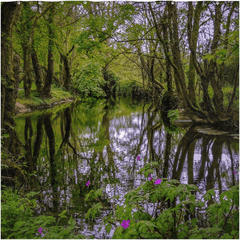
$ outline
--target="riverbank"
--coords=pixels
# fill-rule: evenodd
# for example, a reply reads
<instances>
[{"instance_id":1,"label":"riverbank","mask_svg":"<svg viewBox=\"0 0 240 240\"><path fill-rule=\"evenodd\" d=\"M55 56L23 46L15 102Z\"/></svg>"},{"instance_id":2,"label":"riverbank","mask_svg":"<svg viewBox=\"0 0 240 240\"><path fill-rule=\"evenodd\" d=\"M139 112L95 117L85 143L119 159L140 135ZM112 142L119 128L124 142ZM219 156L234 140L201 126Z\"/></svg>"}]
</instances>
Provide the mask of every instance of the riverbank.
<instances>
[{"instance_id":1,"label":"riverbank","mask_svg":"<svg viewBox=\"0 0 240 240\"><path fill-rule=\"evenodd\" d=\"M28 99L25 98L23 88L18 91L19 96L16 100L15 109L15 113L16 115L27 112L30 112L34 110L39 109L51 108L57 105L58 105L76 100L76 98L73 94L58 87L54 86L53 85L51 93L52 97L52 98L47 99L43 99L36 91L32 91L31 93L31 97Z\"/></svg>"}]
</instances>

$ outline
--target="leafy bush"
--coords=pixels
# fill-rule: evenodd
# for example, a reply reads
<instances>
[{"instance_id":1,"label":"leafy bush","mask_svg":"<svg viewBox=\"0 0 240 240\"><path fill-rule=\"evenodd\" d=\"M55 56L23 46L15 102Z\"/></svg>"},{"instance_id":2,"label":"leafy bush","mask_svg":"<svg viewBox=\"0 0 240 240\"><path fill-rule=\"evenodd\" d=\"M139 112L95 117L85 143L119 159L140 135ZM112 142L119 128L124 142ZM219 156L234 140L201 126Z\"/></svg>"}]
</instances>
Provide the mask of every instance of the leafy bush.
<instances>
[{"instance_id":1,"label":"leafy bush","mask_svg":"<svg viewBox=\"0 0 240 240\"><path fill-rule=\"evenodd\" d=\"M75 73L72 78L73 87L78 90L82 97L89 97L87 96L96 97L101 97L106 95L102 89L101 90L100 83L104 82L102 74L101 67L99 64L89 63L89 64L80 68L75 69Z\"/></svg>"},{"instance_id":2,"label":"leafy bush","mask_svg":"<svg viewBox=\"0 0 240 240\"><path fill-rule=\"evenodd\" d=\"M191 238L196 239L201 238L239 238L239 185L233 187L229 190L220 194L220 202L216 200L214 189L208 191L203 197L204 201L197 200L194 194L200 190L193 184L185 185L174 179L170 180L163 178L160 184L156 184L156 180L151 179L142 184L136 189L134 189L125 195L125 201L123 206L117 205L116 211L104 218L105 229L109 233L113 224L116 228L113 237L117 239L158 238ZM153 173L153 169L158 167L159 163L153 162L148 164L139 171L146 177ZM101 209L99 202L97 206L93 206L94 211L89 209L89 213L94 212L92 216L94 219ZM152 214L148 213L147 207L155 205ZM204 222L207 226L202 226L201 221L206 216ZM215 196L215 202L213 199ZM123 223L119 226L122 221Z\"/></svg>"},{"instance_id":3,"label":"leafy bush","mask_svg":"<svg viewBox=\"0 0 240 240\"><path fill-rule=\"evenodd\" d=\"M13 238L17 239L21 238L28 239L44 238L65 239L73 238L78 239L85 239L85 237L81 235L75 235L74 232L76 223L71 216L66 228L62 226L58 226L55 217L51 216L47 216L43 215L34 217L33 213L33 209L37 206L36 200L32 198L39 193L31 192L24 197L20 197L16 192L11 189L7 188L4 190L2 190L1 218L1 238ZM59 215L59 218L66 218L65 214L66 210ZM42 228L42 234L39 233L39 228Z\"/></svg>"}]
</instances>

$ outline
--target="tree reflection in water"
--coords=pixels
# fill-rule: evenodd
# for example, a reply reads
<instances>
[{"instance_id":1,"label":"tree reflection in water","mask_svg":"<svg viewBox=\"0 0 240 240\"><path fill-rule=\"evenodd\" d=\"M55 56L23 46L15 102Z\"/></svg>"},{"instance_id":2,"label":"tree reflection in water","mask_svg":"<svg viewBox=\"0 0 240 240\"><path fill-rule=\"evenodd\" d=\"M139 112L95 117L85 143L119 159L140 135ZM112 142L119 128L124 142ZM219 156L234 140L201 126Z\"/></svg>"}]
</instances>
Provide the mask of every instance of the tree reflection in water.
<instances>
[{"instance_id":1,"label":"tree reflection in water","mask_svg":"<svg viewBox=\"0 0 240 240\"><path fill-rule=\"evenodd\" d=\"M219 194L238 182L238 174L233 174L233 170L238 173L238 140L226 135L202 134L196 126L179 127L175 133L171 134L167 131L161 119L160 112L152 110L152 106L146 103L132 105L127 102L110 100L104 104L100 103L90 107L87 103L75 104L57 107L54 111L41 114L23 115L16 118L17 125L16 129L20 140L25 143L25 154L27 161L29 173L36 170L36 176L33 182L34 175L30 177L33 189L41 189L38 199L40 206L38 214L45 211L56 216L66 209L68 216L72 215L75 217L82 233L90 233L99 238L106 238L111 236L103 231L98 232L102 217L111 212L115 206L129 190L135 188L148 179L137 173L147 162L158 161L160 165L152 175L153 179L162 178L176 179L185 184L196 184L201 191L195 197L200 198L211 188L219 189ZM99 219L86 221L84 217L89 208L96 202L104 202L105 209ZM92 189L96 190L101 188L105 189L101 197L84 202L85 197ZM119 199L112 199L108 203L107 199L115 195L120 195ZM89 187L85 186L87 181L91 181ZM65 219L61 219L60 224L64 224ZM186 214L185 218L194 217ZM136 157L140 156L139 162Z\"/></svg>"}]
</instances>

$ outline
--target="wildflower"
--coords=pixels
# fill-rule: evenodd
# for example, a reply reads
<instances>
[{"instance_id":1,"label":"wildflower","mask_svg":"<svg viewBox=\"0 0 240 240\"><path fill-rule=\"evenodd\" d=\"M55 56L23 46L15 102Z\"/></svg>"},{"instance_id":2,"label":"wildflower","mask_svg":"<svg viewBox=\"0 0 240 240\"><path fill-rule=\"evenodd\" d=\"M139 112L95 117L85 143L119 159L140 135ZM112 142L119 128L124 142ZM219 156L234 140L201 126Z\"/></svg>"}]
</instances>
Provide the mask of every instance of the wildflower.
<instances>
[{"instance_id":1,"label":"wildflower","mask_svg":"<svg viewBox=\"0 0 240 240\"><path fill-rule=\"evenodd\" d=\"M233 171L234 174L237 174L235 173L237 172Z\"/></svg>"},{"instance_id":2,"label":"wildflower","mask_svg":"<svg viewBox=\"0 0 240 240\"><path fill-rule=\"evenodd\" d=\"M42 233L42 229L44 228L39 228L38 230L41 235Z\"/></svg>"},{"instance_id":3,"label":"wildflower","mask_svg":"<svg viewBox=\"0 0 240 240\"><path fill-rule=\"evenodd\" d=\"M157 184L161 184L161 179L157 179L155 182L155 186Z\"/></svg>"},{"instance_id":4,"label":"wildflower","mask_svg":"<svg viewBox=\"0 0 240 240\"><path fill-rule=\"evenodd\" d=\"M125 221L124 219L123 222L121 224L122 227L126 229L127 228L129 227L130 220Z\"/></svg>"},{"instance_id":5,"label":"wildflower","mask_svg":"<svg viewBox=\"0 0 240 240\"><path fill-rule=\"evenodd\" d=\"M151 181L152 177L151 178L151 174L149 174L150 179L148 180Z\"/></svg>"},{"instance_id":6,"label":"wildflower","mask_svg":"<svg viewBox=\"0 0 240 240\"><path fill-rule=\"evenodd\" d=\"M86 184L86 186L89 186L90 182L89 180Z\"/></svg>"},{"instance_id":7,"label":"wildflower","mask_svg":"<svg viewBox=\"0 0 240 240\"><path fill-rule=\"evenodd\" d=\"M139 155L137 158L137 162L140 158L140 157Z\"/></svg>"}]
</instances>

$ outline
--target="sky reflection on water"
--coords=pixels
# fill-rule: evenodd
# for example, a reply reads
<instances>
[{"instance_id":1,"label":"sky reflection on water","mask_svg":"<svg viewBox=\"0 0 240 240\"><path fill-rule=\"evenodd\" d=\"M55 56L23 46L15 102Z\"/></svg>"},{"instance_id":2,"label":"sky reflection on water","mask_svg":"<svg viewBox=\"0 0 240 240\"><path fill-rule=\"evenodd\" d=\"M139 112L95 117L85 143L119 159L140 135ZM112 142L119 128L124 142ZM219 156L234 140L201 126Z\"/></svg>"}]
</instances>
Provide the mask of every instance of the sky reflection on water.
<instances>
[{"instance_id":1,"label":"sky reflection on water","mask_svg":"<svg viewBox=\"0 0 240 240\"><path fill-rule=\"evenodd\" d=\"M82 234L93 235L97 238L112 238L114 227L108 235L103 227L98 233L102 217L111 212L117 204L121 202L125 194L149 179L137 173L145 164L155 161L159 163L159 167L152 173L152 179L163 178L176 179L185 184L196 184L201 192L196 196L200 198L211 188L219 189L219 194L238 182L239 162L239 141L227 135L219 135L205 134L193 127L181 128L181 123L175 133L169 134L166 128L163 124L158 125L161 120L160 113L148 111L149 105L144 103L135 105L120 101L116 103L108 103L104 110L101 104L90 108L84 103L69 105L54 109L54 111L40 114L24 115L17 117L17 132L20 139L25 146L25 153L32 170L36 170L37 177L32 179L32 189L39 187L42 192L38 199L40 206L38 213L47 212L56 216L66 208L68 216L74 215ZM107 209L96 221L85 221L84 216L93 203L84 202L85 195L92 189L96 190L101 188L105 189L102 197ZM143 206L152 214L153 204L147 204ZM109 204L106 199L115 195L120 195L119 199L112 199ZM32 152L39 149L37 160ZM47 135L47 129L53 132L53 136ZM90 181L90 186L86 186L87 181ZM33 130L24 135L29 129ZM238 174L233 174L234 170ZM27 151L30 146L31 150Z\"/></svg>"}]
</instances>

